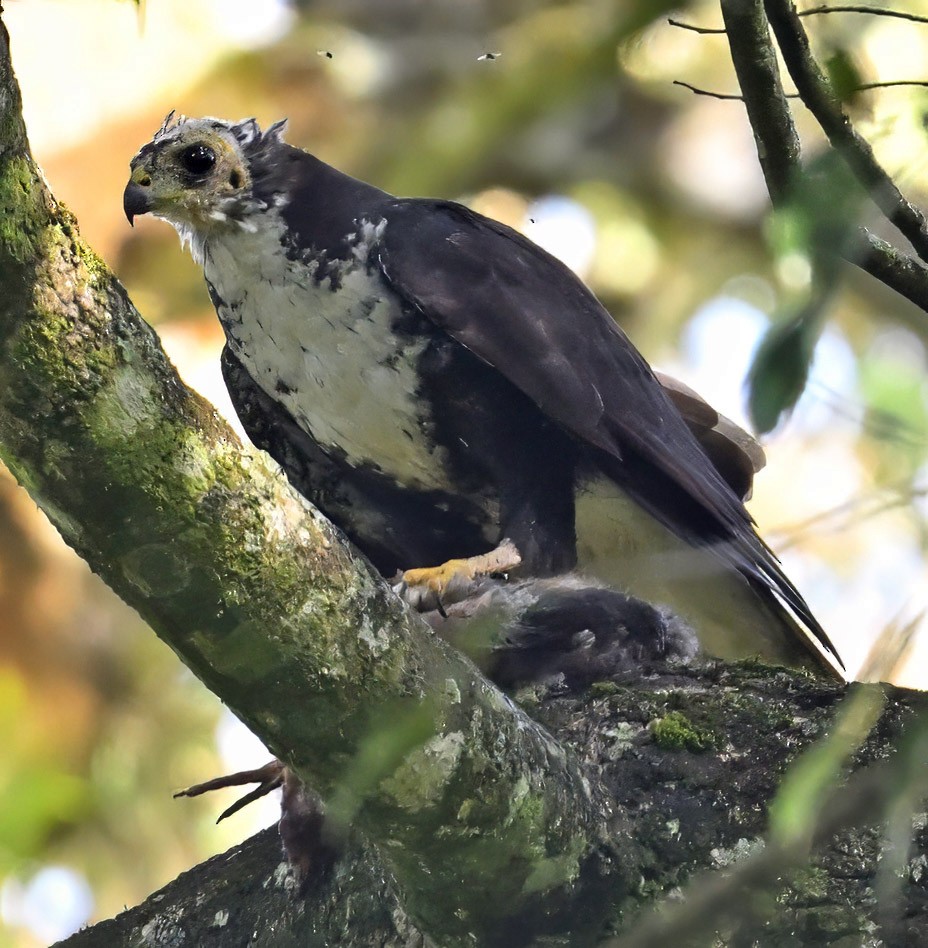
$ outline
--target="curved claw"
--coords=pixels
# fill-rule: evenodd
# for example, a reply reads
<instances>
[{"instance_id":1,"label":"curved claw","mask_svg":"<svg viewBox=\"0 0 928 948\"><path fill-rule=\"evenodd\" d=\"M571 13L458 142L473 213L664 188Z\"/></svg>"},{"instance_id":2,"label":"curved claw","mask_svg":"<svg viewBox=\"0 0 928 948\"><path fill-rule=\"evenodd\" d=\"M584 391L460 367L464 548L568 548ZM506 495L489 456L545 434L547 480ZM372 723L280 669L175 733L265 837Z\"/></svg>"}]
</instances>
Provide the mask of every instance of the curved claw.
<instances>
[{"instance_id":1,"label":"curved claw","mask_svg":"<svg viewBox=\"0 0 928 948\"><path fill-rule=\"evenodd\" d=\"M234 814L252 802L266 795L283 784L285 767L280 761L275 759L261 767L215 778L178 791L173 794L173 798L192 797L223 788L258 783L258 787L243 796L223 811L217 819L217 823Z\"/></svg>"}]
</instances>

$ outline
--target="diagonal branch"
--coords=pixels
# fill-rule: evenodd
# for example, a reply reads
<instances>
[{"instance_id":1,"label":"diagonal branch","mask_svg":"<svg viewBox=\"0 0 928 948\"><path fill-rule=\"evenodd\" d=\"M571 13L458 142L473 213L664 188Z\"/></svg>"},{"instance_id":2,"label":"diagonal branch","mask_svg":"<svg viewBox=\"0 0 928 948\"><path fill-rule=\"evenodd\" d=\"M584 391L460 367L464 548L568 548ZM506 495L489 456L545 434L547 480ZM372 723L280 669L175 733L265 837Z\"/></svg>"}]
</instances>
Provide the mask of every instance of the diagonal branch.
<instances>
[{"instance_id":1,"label":"diagonal branch","mask_svg":"<svg viewBox=\"0 0 928 948\"><path fill-rule=\"evenodd\" d=\"M898 87L928 87L928 80L889 80L885 81L864 83L853 87L849 91L854 93L878 89ZM687 89L697 95L727 101L743 101L744 96L740 94L721 93L699 87L682 80L673 80L673 84ZM787 99L799 98L798 92L784 93Z\"/></svg>"},{"instance_id":2,"label":"diagonal branch","mask_svg":"<svg viewBox=\"0 0 928 948\"><path fill-rule=\"evenodd\" d=\"M801 147L786 94L781 83L777 61L761 0L721 0L722 15L727 27L732 58L755 140L761 166L773 205L778 206L786 199L790 182L802 173ZM928 269L922 263L860 227L856 239L843 248L844 257L928 313Z\"/></svg>"},{"instance_id":3,"label":"diagonal branch","mask_svg":"<svg viewBox=\"0 0 928 948\"><path fill-rule=\"evenodd\" d=\"M928 313L928 268L918 260L900 250L862 227L858 229L859 244L846 255L850 261L914 304L924 311Z\"/></svg>"},{"instance_id":4,"label":"diagonal branch","mask_svg":"<svg viewBox=\"0 0 928 948\"><path fill-rule=\"evenodd\" d=\"M840 101L812 55L807 35L790 0L765 0L764 6L787 68L800 96L822 128L832 145L839 153L876 204L891 222L909 241L921 259L928 262L928 222L920 211L905 198L891 177L878 162L869 144L856 130L841 106Z\"/></svg>"}]
</instances>

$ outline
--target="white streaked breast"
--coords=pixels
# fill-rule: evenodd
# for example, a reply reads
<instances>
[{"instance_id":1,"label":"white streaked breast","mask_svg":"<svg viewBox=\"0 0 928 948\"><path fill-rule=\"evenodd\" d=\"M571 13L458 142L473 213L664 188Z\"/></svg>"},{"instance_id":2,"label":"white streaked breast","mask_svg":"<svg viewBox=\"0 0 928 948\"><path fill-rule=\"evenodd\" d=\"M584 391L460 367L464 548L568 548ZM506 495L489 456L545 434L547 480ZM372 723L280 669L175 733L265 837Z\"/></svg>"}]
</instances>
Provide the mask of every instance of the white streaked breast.
<instances>
[{"instance_id":1,"label":"white streaked breast","mask_svg":"<svg viewBox=\"0 0 928 948\"><path fill-rule=\"evenodd\" d=\"M220 315L230 346L260 387L278 402L324 447L336 447L354 464L373 464L409 487L447 490L442 450L433 446L416 392L418 381L415 369L427 340L398 336L391 330L401 304L359 261L366 257L369 244L359 243L356 260L344 265L338 290L333 291L329 280L313 281L313 265L288 260L279 241L283 223L275 228L262 228L260 232L235 231L210 240L203 270L225 304ZM368 225L367 238L376 239L380 233Z\"/></svg>"}]
</instances>

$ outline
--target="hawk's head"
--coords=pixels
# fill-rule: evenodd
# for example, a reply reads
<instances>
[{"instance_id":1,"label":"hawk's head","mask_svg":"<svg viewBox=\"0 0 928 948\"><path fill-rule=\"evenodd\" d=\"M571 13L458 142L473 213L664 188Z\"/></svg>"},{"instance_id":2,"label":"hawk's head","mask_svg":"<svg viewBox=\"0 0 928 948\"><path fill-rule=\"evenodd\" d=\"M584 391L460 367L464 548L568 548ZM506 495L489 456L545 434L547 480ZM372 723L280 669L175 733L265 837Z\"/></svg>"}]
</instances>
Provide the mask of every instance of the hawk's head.
<instances>
[{"instance_id":1,"label":"hawk's head","mask_svg":"<svg viewBox=\"0 0 928 948\"><path fill-rule=\"evenodd\" d=\"M185 236L205 236L218 228L245 224L249 214L263 208L253 195L254 172L268 151L279 145L285 122L276 123L263 133L253 118L235 124L212 118L188 119L182 116L176 120L172 111L150 142L141 148L131 162L131 176L124 192L124 209L131 224L135 216L149 212L170 222Z\"/></svg>"}]
</instances>

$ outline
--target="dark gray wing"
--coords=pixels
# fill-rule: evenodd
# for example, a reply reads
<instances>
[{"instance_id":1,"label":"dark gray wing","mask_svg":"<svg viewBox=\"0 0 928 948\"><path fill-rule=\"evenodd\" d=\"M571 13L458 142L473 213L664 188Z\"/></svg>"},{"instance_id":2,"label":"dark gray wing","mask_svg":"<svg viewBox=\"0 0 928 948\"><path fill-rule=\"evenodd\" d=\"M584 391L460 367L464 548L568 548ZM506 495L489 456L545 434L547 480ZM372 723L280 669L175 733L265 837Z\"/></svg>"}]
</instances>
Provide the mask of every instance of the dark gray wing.
<instances>
[{"instance_id":1,"label":"dark gray wing","mask_svg":"<svg viewBox=\"0 0 928 948\"><path fill-rule=\"evenodd\" d=\"M583 442L598 449L603 469L660 522L690 544L709 547L744 575L761 594L775 592L831 653L837 652L797 590L783 572L773 554L755 532L747 510L707 457L647 364L596 297L565 265L512 229L451 202L401 198L384 204L386 221L379 263L393 289L427 318L504 375L535 402L540 409Z\"/></svg>"}]
</instances>

